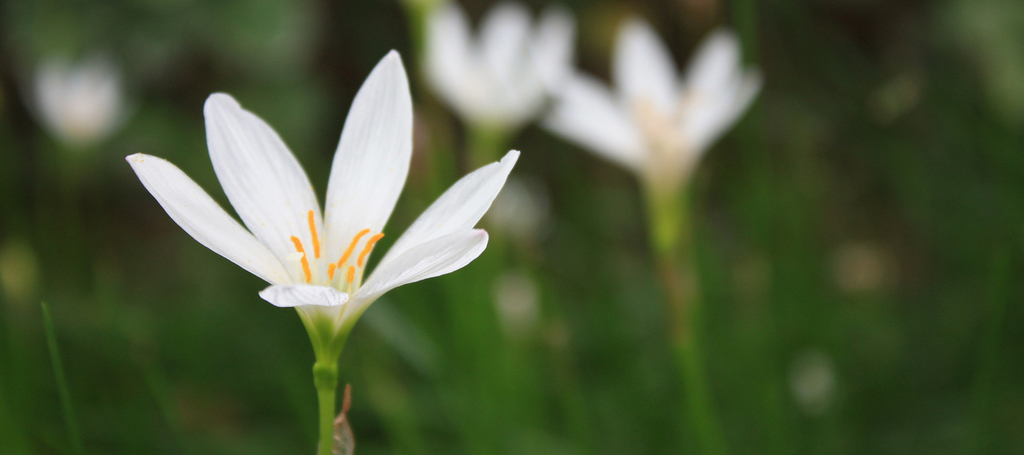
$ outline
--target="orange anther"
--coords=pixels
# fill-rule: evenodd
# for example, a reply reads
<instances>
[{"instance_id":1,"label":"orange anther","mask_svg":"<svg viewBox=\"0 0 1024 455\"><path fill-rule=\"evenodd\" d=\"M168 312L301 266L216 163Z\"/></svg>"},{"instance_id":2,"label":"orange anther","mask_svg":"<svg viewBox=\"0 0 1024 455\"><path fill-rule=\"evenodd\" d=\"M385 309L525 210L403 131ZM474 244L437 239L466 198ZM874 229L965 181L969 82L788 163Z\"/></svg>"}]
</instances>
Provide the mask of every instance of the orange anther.
<instances>
[{"instance_id":1,"label":"orange anther","mask_svg":"<svg viewBox=\"0 0 1024 455\"><path fill-rule=\"evenodd\" d=\"M348 272L347 275L347 283L351 285L354 281L355 277L355 270L356 272L355 266L349 266Z\"/></svg>"},{"instance_id":2,"label":"orange anther","mask_svg":"<svg viewBox=\"0 0 1024 455\"><path fill-rule=\"evenodd\" d=\"M327 274L328 272L329 279L333 279L334 274L336 269L336 264L331 262L328 266Z\"/></svg>"},{"instance_id":3,"label":"orange anther","mask_svg":"<svg viewBox=\"0 0 1024 455\"><path fill-rule=\"evenodd\" d=\"M290 238L294 245L298 253L303 253L301 260L301 264L305 275L305 279L306 283L310 283L312 276L311 271L308 260L306 256L301 242L299 238L295 236L291 236Z\"/></svg>"},{"instance_id":4,"label":"orange anther","mask_svg":"<svg viewBox=\"0 0 1024 455\"><path fill-rule=\"evenodd\" d=\"M337 267L341 268L349 258L353 252L360 238L370 232L369 229L364 229L355 236L337 264Z\"/></svg>"},{"instance_id":5,"label":"orange anther","mask_svg":"<svg viewBox=\"0 0 1024 455\"><path fill-rule=\"evenodd\" d=\"M320 258L320 244L316 229L314 211L309 209L308 214L308 221L309 227L312 237L312 242L315 254L315 258Z\"/></svg>"},{"instance_id":6,"label":"orange anther","mask_svg":"<svg viewBox=\"0 0 1024 455\"><path fill-rule=\"evenodd\" d=\"M359 255L357 263L359 267L363 267L365 260L367 256L370 252L374 244L385 235L382 233L378 233L369 239L366 244L363 250Z\"/></svg>"}]
</instances>

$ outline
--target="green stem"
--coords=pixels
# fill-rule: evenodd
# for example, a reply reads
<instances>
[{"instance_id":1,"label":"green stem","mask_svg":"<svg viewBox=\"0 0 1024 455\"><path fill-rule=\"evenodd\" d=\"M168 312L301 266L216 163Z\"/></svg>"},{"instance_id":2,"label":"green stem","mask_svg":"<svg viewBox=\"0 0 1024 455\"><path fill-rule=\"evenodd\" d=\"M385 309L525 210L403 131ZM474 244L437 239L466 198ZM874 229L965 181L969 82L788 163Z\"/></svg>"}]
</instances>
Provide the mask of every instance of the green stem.
<instances>
[{"instance_id":1,"label":"green stem","mask_svg":"<svg viewBox=\"0 0 1024 455\"><path fill-rule=\"evenodd\" d=\"M468 129L469 165L470 171L500 159L508 142L509 136L508 132L501 128L490 125L482 124L469 124Z\"/></svg>"},{"instance_id":2,"label":"green stem","mask_svg":"<svg viewBox=\"0 0 1024 455\"><path fill-rule=\"evenodd\" d=\"M406 10L409 33L414 55L418 61L425 61L426 55L426 34L427 22L433 9L428 2L419 2L405 0L401 2Z\"/></svg>"},{"instance_id":3,"label":"green stem","mask_svg":"<svg viewBox=\"0 0 1024 455\"><path fill-rule=\"evenodd\" d=\"M319 440L318 455L332 455L334 435L334 416L338 375L337 362L324 362L318 360L313 367L314 382L317 389L319 409Z\"/></svg>"},{"instance_id":4,"label":"green stem","mask_svg":"<svg viewBox=\"0 0 1024 455\"><path fill-rule=\"evenodd\" d=\"M82 444L78 427L73 410L67 383L64 373L56 339L54 328L48 307L45 303L41 304L45 332L53 369L58 388L65 422L74 453L78 455L84 454L84 449Z\"/></svg>"},{"instance_id":5,"label":"green stem","mask_svg":"<svg viewBox=\"0 0 1024 455\"><path fill-rule=\"evenodd\" d=\"M349 322L336 330L334 318L317 316L311 316L301 311L297 311L306 329L311 341L316 359L312 369L314 381L318 396L319 416L318 435L319 445L317 451L318 455L332 455L334 443L334 428L336 392L338 384L338 367L337 363L353 324L360 316L355 314Z\"/></svg>"},{"instance_id":6,"label":"green stem","mask_svg":"<svg viewBox=\"0 0 1024 455\"><path fill-rule=\"evenodd\" d=\"M971 394L971 410L973 426L970 442L973 453L988 453L994 450L993 441L999 440L994 430L993 420L995 379L999 369L1000 340L1006 315L1007 302L1011 294L1012 270L1011 255L1008 251L1000 250L993 254L990 274L987 316L981 342L978 347L977 356L979 363L975 371Z\"/></svg>"},{"instance_id":7,"label":"green stem","mask_svg":"<svg viewBox=\"0 0 1024 455\"><path fill-rule=\"evenodd\" d=\"M678 369L682 377L688 415L704 454L723 455L728 452L721 426L715 411L700 343L701 337L700 328L701 304L696 271L696 256L692 240L692 228L687 193L676 188L669 189L647 187L646 192L651 247L656 257L659 276L664 287L670 319L670 339Z\"/></svg>"}]
</instances>

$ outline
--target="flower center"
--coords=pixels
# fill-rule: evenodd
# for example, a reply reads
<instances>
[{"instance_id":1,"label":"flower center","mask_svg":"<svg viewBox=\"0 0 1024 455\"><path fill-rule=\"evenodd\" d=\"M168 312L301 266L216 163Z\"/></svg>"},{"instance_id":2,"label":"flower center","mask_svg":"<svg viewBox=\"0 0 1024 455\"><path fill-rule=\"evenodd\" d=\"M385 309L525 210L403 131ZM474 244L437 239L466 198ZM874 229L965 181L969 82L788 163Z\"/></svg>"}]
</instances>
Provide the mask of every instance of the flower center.
<instances>
[{"instance_id":1,"label":"flower center","mask_svg":"<svg viewBox=\"0 0 1024 455\"><path fill-rule=\"evenodd\" d=\"M346 288L350 293L357 287L362 276L362 272L365 266L367 257L371 251L375 243L381 239L385 234L379 233L372 236L366 241L361 252L353 260L353 255L361 239L371 231L368 229L363 229L354 236L348 247L337 262L329 264L327 270L329 279L333 280L335 273L344 269L347 264L347 271L345 274L345 280Z\"/></svg>"},{"instance_id":2,"label":"flower center","mask_svg":"<svg viewBox=\"0 0 1024 455\"><path fill-rule=\"evenodd\" d=\"M674 112L666 112L647 99L637 100L632 106L640 131L648 146L650 152L645 172L655 185L672 185L689 173L697 156L690 148L690 144L680 126L687 112L686 105L689 100L685 95Z\"/></svg>"},{"instance_id":3,"label":"flower center","mask_svg":"<svg viewBox=\"0 0 1024 455\"><path fill-rule=\"evenodd\" d=\"M385 234L379 233L369 237L365 242L359 254L355 255L356 250L364 237L370 233L370 229L363 229L356 234L338 261L329 263L326 270L329 283L333 281L337 273L345 269L345 274L338 274L344 277L344 285L337 288L351 293L359 286L366 263L367 258L374 246ZM297 256L301 264L306 284L313 282L313 273L308 256L300 239L296 236L291 236L290 239L295 247ZM316 228L314 210L309 210L308 215L308 224L311 236L314 258L319 259L321 255L319 239Z\"/></svg>"},{"instance_id":4,"label":"flower center","mask_svg":"<svg viewBox=\"0 0 1024 455\"><path fill-rule=\"evenodd\" d=\"M676 126L677 120L674 116L663 113L652 101L645 99L641 99L634 103L634 114L638 121L641 132L651 147L652 151L662 156L661 160L670 160L683 146L683 140Z\"/></svg>"}]
</instances>

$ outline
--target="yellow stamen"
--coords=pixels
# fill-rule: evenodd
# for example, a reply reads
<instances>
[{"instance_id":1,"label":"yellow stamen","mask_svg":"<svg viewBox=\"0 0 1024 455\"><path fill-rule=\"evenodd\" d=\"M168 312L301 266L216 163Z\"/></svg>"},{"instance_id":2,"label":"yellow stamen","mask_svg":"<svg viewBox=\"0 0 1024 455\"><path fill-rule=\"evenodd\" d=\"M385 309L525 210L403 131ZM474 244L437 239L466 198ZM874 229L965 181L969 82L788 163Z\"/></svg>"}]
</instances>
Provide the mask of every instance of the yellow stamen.
<instances>
[{"instance_id":1,"label":"yellow stamen","mask_svg":"<svg viewBox=\"0 0 1024 455\"><path fill-rule=\"evenodd\" d=\"M312 242L315 254L315 258L320 258L320 245L315 224L314 210L308 210L308 221L309 227L312 237Z\"/></svg>"},{"instance_id":2,"label":"yellow stamen","mask_svg":"<svg viewBox=\"0 0 1024 455\"><path fill-rule=\"evenodd\" d=\"M364 229L355 236L337 264L337 267L342 267L349 258L353 252L360 238L370 232L369 229Z\"/></svg>"},{"instance_id":3,"label":"yellow stamen","mask_svg":"<svg viewBox=\"0 0 1024 455\"><path fill-rule=\"evenodd\" d=\"M347 275L347 283L351 285L354 281L355 277L355 270L356 272L355 266L349 266L348 272Z\"/></svg>"},{"instance_id":4,"label":"yellow stamen","mask_svg":"<svg viewBox=\"0 0 1024 455\"><path fill-rule=\"evenodd\" d=\"M301 264L305 275L305 279L306 283L310 283L312 276L311 271L308 260L306 256L301 242L299 238L295 236L291 236L291 239L298 253L303 253L301 260Z\"/></svg>"},{"instance_id":5,"label":"yellow stamen","mask_svg":"<svg viewBox=\"0 0 1024 455\"><path fill-rule=\"evenodd\" d=\"M328 272L329 279L333 279L334 274L336 269L336 264L331 262L328 266L327 274Z\"/></svg>"},{"instance_id":6,"label":"yellow stamen","mask_svg":"<svg viewBox=\"0 0 1024 455\"><path fill-rule=\"evenodd\" d=\"M363 267L365 260L367 256L370 252L374 244L384 236L384 233L379 233L370 238L367 242L363 250L359 255L357 263L359 267Z\"/></svg>"}]
</instances>

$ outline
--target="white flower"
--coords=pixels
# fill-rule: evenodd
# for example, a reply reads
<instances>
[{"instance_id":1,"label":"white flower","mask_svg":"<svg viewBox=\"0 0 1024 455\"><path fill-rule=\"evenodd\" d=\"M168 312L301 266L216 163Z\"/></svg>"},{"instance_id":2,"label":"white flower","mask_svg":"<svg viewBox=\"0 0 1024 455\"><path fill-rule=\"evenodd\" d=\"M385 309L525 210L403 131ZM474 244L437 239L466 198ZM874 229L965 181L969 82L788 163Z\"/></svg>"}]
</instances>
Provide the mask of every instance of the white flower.
<instances>
[{"instance_id":1,"label":"white flower","mask_svg":"<svg viewBox=\"0 0 1024 455\"><path fill-rule=\"evenodd\" d=\"M868 242L852 242L840 246L832 252L832 268L834 281L840 290L851 294L868 293L880 290L898 281L897 259L883 245L879 245Z\"/></svg>"},{"instance_id":2,"label":"white flower","mask_svg":"<svg viewBox=\"0 0 1024 455\"><path fill-rule=\"evenodd\" d=\"M828 354L820 349L807 349L798 355L791 363L789 371L789 383L791 392L801 410L810 415L821 415L829 409L835 400L837 390L838 376L835 366Z\"/></svg>"},{"instance_id":3,"label":"white flower","mask_svg":"<svg viewBox=\"0 0 1024 455\"><path fill-rule=\"evenodd\" d=\"M540 314L540 304L539 291L536 284L532 278L524 272L516 270L507 270L498 276L492 286L494 302L502 328L508 337L522 342L534 334L539 324Z\"/></svg>"},{"instance_id":4,"label":"white flower","mask_svg":"<svg viewBox=\"0 0 1024 455\"><path fill-rule=\"evenodd\" d=\"M101 57L94 57L74 65L64 58L52 58L42 63L36 71L34 83L35 109L45 128L62 142L73 148L85 148L108 137L123 122L124 104L120 73L111 61Z\"/></svg>"},{"instance_id":5,"label":"white flower","mask_svg":"<svg viewBox=\"0 0 1024 455\"><path fill-rule=\"evenodd\" d=\"M610 160L631 169L657 188L675 188L690 175L704 151L733 124L748 107L760 89L761 79L759 72L741 67L739 42L732 32L723 29L713 32L699 47L684 78L678 76L671 55L649 24L633 18L623 26L618 37L613 58L612 77L617 87L617 94L591 77L576 75L566 83L545 123L548 128Z\"/></svg>"},{"instance_id":6,"label":"white flower","mask_svg":"<svg viewBox=\"0 0 1024 455\"><path fill-rule=\"evenodd\" d=\"M538 115L551 91L564 83L572 70L575 23L571 14L563 8L553 7L546 10L536 26L531 24L529 11L520 3L503 3L493 7L482 21L478 41L471 37L468 19L462 9L452 2L434 10L427 22L426 73L436 92L467 122L504 129L514 129Z\"/></svg>"},{"instance_id":7,"label":"white flower","mask_svg":"<svg viewBox=\"0 0 1024 455\"><path fill-rule=\"evenodd\" d=\"M204 107L208 145L215 172L226 194L248 231L215 203L196 183L168 161L139 153L126 158L140 179L177 224L202 244L271 284L258 295L278 307L296 307L310 331L329 337L347 332L366 308L381 295L394 287L459 270L481 254L489 240L485 230L473 229L503 185L519 154L512 150L500 162L487 165L459 180L422 214L394 244L367 279L363 279L368 256L380 237L405 182L411 158L412 136L412 104L406 73L397 52L392 51L380 62L357 93L344 126L331 171L323 217L312 186L296 159L273 129L226 94L211 94Z\"/></svg>"},{"instance_id":8,"label":"white flower","mask_svg":"<svg viewBox=\"0 0 1024 455\"><path fill-rule=\"evenodd\" d=\"M493 205L487 215L489 224L523 245L529 245L539 242L549 226L550 218L550 203L546 189L539 180L512 176L508 180L503 190L495 200Z\"/></svg>"}]
</instances>

